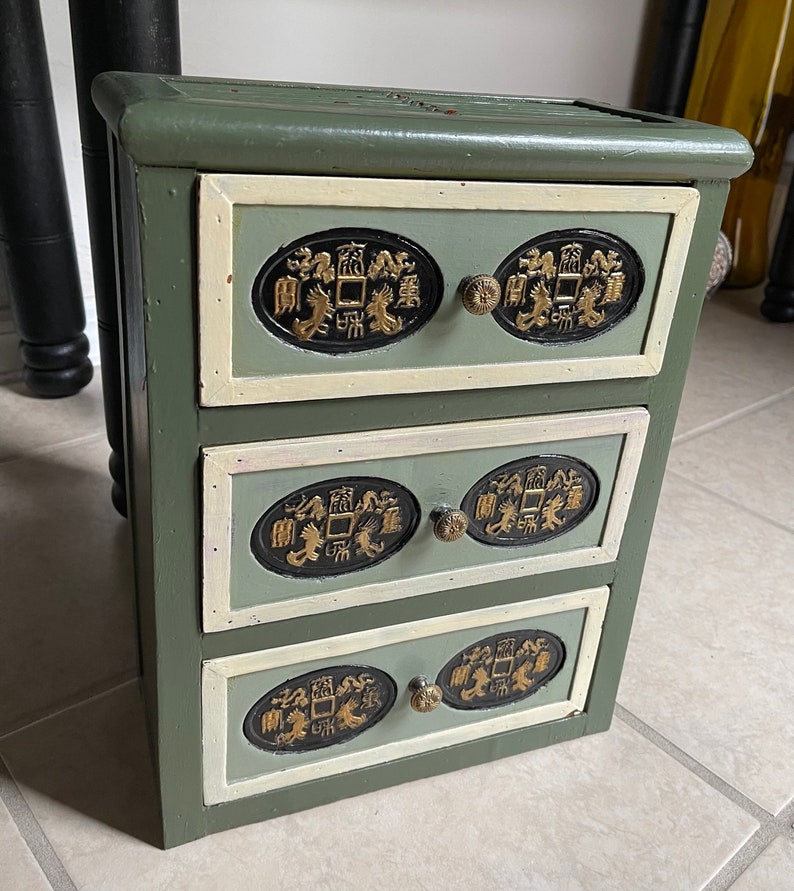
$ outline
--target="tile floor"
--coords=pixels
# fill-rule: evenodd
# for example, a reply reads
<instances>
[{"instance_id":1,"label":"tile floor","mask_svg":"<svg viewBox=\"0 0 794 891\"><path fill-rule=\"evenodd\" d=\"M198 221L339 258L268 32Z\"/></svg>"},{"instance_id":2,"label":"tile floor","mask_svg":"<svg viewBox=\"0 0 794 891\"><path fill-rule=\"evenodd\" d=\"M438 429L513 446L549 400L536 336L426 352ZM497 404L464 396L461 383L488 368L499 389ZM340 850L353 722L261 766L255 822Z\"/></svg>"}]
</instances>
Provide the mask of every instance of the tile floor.
<instances>
[{"instance_id":1,"label":"tile floor","mask_svg":"<svg viewBox=\"0 0 794 891\"><path fill-rule=\"evenodd\" d=\"M531 891L640 891L644 889L792 891L794 883L794 326L769 326L756 313L760 294L723 292L705 306L654 534L614 725L608 733L225 833L165 853L154 847L156 807L136 681L136 650L126 526L110 506L99 384L73 399L47 402L29 399L20 385L0 383L0 503L2 530L0 652L0 891L155 891L311 888L320 891L370 891L374 888L434 889L507 888ZM431 842L416 848L417 829Z\"/></svg>"}]
</instances>

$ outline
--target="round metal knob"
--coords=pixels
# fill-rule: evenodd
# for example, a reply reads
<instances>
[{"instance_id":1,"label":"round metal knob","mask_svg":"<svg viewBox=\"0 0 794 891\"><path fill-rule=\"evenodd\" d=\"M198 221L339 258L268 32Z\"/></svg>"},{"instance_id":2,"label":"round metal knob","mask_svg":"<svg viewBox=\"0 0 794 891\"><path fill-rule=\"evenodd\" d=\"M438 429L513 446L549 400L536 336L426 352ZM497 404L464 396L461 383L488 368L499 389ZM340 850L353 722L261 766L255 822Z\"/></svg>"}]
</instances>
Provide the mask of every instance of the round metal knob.
<instances>
[{"instance_id":1,"label":"round metal knob","mask_svg":"<svg viewBox=\"0 0 794 891\"><path fill-rule=\"evenodd\" d=\"M467 278L462 281L459 287L464 307L469 312L476 315L484 315L493 311L499 303L501 298L501 288L499 282L492 275L478 274Z\"/></svg>"},{"instance_id":2,"label":"round metal knob","mask_svg":"<svg viewBox=\"0 0 794 891\"><path fill-rule=\"evenodd\" d=\"M440 686L430 683L427 677L423 676L417 676L410 681L409 685L409 689L412 693L410 703L412 709L418 712L423 713L432 711L438 707L441 703L443 698L443 694Z\"/></svg>"},{"instance_id":3,"label":"round metal knob","mask_svg":"<svg viewBox=\"0 0 794 891\"><path fill-rule=\"evenodd\" d=\"M467 532L469 521L468 517L464 511L452 508L442 508L431 514L431 518L434 522L433 531L436 538L443 542L455 542Z\"/></svg>"}]
</instances>

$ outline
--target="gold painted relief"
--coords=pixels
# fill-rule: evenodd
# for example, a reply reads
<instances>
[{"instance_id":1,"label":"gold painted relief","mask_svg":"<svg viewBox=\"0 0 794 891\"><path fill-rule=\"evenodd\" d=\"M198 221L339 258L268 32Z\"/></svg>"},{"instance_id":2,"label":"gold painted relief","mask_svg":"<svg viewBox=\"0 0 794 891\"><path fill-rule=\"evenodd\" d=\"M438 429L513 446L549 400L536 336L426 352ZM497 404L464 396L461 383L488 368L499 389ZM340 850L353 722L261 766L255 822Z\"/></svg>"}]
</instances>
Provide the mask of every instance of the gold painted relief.
<instances>
[{"instance_id":1,"label":"gold painted relief","mask_svg":"<svg viewBox=\"0 0 794 891\"><path fill-rule=\"evenodd\" d=\"M399 236L365 230L331 230L307 238L304 244L294 243L269 261L260 273L254 286L254 306L260 319L271 331L289 342L321 352L347 353L386 345L416 330L434 313L442 292L441 274L432 258L419 246Z\"/></svg>"},{"instance_id":2,"label":"gold painted relief","mask_svg":"<svg viewBox=\"0 0 794 891\"><path fill-rule=\"evenodd\" d=\"M565 651L561 640L553 634L536 631L519 631L496 636L480 641L453 657L441 671L436 682L444 691L444 701L453 707L463 709L479 709L505 705L524 698L549 681L559 671L564 661Z\"/></svg>"},{"instance_id":3,"label":"gold painted relief","mask_svg":"<svg viewBox=\"0 0 794 891\"><path fill-rule=\"evenodd\" d=\"M379 721L391 707L396 695L396 685L388 675L378 669L353 666L341 666L303 675L266 694L251 710L246 717L243 728L246 736L257 747L279 753L309 751L346 741Z\"/></svg>"},{"instance_id":4,"label":"gold painted relief","mask_svg":"<svg viewBox=\"0 0 794 891\"><path fill-rule=\"evenodd\" d=\"M354 477L323 482L294 493L271 507L258 522L252 536L252 552L263 565L280 573L299 577L336 575L365 568L391 556L408 540L417 525L419 513L415 500L409 492L396 484L379 478Z\"/></svg>"},{"instance_id":5,"label":"gold painted relief","mask_svg":"<svg viewBox=\"0 0 794 891\"><path fill-rule=\"evenodd\" d=\"M591 510L597 497L598 482L591 468L574 458L550 455L523 459L498 468L478 482L466 495L461 506L470 518L469 535L486 544L513 546L534 544L558 536L581 522Z\"/></svg>"},{"instance_id":6,"label":"gold painted relief","mask_svg":"<svg viewBox=\"0 0 794 891\"><path fill-rule=\"evenodd\" d=\"M624 318L633 308L643 287L644 274L640 258L629 245L610 235L583 229L551 233L541 236L519 249L500 266L495 275L503 290L501 305L493 312L497 322L510 333L522 339L551 344L582 341L602 333Z\"/></svg>"}]
</instances>

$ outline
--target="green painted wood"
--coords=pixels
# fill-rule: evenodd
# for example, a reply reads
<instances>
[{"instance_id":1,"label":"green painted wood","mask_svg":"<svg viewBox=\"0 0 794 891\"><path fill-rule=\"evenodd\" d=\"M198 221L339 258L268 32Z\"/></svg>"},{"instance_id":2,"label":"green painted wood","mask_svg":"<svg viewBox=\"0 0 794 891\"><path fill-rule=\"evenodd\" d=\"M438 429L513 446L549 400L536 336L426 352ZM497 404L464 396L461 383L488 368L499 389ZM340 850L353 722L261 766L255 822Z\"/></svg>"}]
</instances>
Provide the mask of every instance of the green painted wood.
<instances>
[{"instance_id":1,"label":"green painted wood","mask_svg":"<svg viewBox=\"0 0 794 891\"><path fill-rule=\"evenodd\" d=\"M471 726L496 715L522 713L547 704L560 702L568 698L577 663L586 610L577 609L551 615L496 623L416 640L410 640L365 651L359 656L318 659L299 665L267 670L233 678L229 685L227 777L229 782L270 774L297 765L320 763L329 757L367 750L382 745L460 726ZM369 665L387 673L397 684L397 698L391 710L378 724L341 745L311 752L276 754L258 749L244 737L242 729L245 715L266 692L282 685L291 678L312 671L320 672L331 665ZM420 714L411 710L408 686L414 676L425 675L432 683L449 659L476 642L493 634L504 633L522 629L532 629L557 635L564 643L566 656L560 671L547 684L525 699L496 709L463 711L442 705L430 713Z\"/></svg>"},{"instance_id":2,"label":"green painted wood","mask_svg":"<svg viewBox=\"0 0 794 891\"><path fill-rule=\"evenodd\" d=\"M239 207L235 207L233 284L234 292L232 366L239 376L282 375L394 368L397 380L402 369L469 364L490 364L497 355L508 379L510 362L634 355L641 351L656 289L671 217L661 213L573 213L537 212L418 210L324 207ZM253 283L263 264L284 245L307 235L339 227L359 227L406 235L432 254L444 274L444 294L440 307L431 320L416 334L382 349L331 358L286 344L264 327L255 314L251 297ZM522 341L505 332L491 316L474 316L463 309L457 285L467 276L481 273L492 274L515 249L540 234L568 228L590 228L620 237L637 251L645 268L646 285L634 310L616 326L587 341L557 347Z\"/></svg>"},{"instance_id":3,"label":"green painted wood","mask_svg":"<svg viewBox=\"0 0 794 891\"><path fill-rule=\"evenodd\" d=\"M229 81L214 85L206 79L106 72L95 80L91 95L126 151L140 164L236 171L321 174L517 180L686 182L706 178L733 178L749 168L752 156L746 141L735 132L702 124L592 104L441 93L427 93L373 88L259 84L248 81ZM370 100L366 106L350 108L360 94ZM463 111L444 114L460 102ZM443 111L425 110L434 104Z\"/></svg>"},{"instance_id":4,"label":"green painted wood","mask_svg":"<svg viewBox=\"0 0 794 891\"><path fill-rule=\"evenodd\" d=\"M99 79L96 95L130 156L117 152L117 198L125 355L125 425L145 692L162 802L163 842L168 847L218 830L604 730L609 726L669 445L727 186L725 180L748 164L747 145L730 132L661 119L656 123L622 117L622 112L568 103L505 106L486 96L484 123L467 107L452 140L448 122L412 108L386 113L378 96L371 97L377 113L318 110L311 87L294 109L274 109L271 98L217 101L218 91L241 88L194 81L195 95L174 94L173 79L109 74ZM386 174L396 176L478 176L489 179L691 182L701 192L701 205L663 368L657 378L538 386L443 394L394 395L289 405L197 409L195 187L196 165L205 170ZM208 635L200 632L200 450L202 446L341 432L637 405L648 406L652 423L619 559L613 564L560 571ZM602 584L613 586L602 645L585 714L222 805L204 808L201 792L200 664L202 660L562 593ZM363 119L374 126L373 146L364 151L353 137ZM323 153L315 153L317 128L323 125ZM465 145L479 146L467 160ZM287 136L277 150L274 135Z\"/></svg>"},{"instance_id":5,"label":"green painted wood","mask_svg":"<svg viewBox=\"0 0 794 891\"><path fill-rule=\"evenodd\" d=\"M254 472L234 476L232 487L233 538L231 556L231 606L236 609L395 579L405 579L407 586L413 576L496 563L523 557L559 553L600 544L624 435L605 436L516 446L475 449L333 465ZM419 503L423 519L410 541L398 552L380 564L355 573L326 578L288 578L265 569L253 556L249 542L255 524L268 507L293 491L327 479L369 475L395 481L413 493ZM572 456L594 469L600 485L599 498L590 515L564 535L526 547L505 548L484 545L467 536L454 543L442 544L434 538L430 514L440 503L459 507L468 490L482 477L509 461L541 454Z\"/></svg>"}]
</instances>

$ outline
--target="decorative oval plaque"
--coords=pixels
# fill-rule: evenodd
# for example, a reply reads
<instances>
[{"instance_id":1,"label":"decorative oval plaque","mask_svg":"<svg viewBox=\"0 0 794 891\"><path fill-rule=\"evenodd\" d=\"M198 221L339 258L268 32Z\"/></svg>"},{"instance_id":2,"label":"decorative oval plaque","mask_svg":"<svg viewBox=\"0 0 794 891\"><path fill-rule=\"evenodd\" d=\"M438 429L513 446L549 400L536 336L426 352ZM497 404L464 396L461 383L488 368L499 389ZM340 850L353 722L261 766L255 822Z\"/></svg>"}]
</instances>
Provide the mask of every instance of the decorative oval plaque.
<instances>
[{"instance_id":1,"label":"decorative oval plaque","mask_svg":"<svg viewBox=\"0 0 794 891\"><path fill-rule=\"evenodd\" d=\"M326 668L300 675L269 691L253 706L244 719L243 734L256 747L279 754L307 752L346 742L373 726L385 716L395 702L397 689L395 681L386 673L370 666L347 666Z\"/></svg>"},{"instance_id":2,"label":"decorative oval plaque","mask_svg":"<svg viewBox=\"0 0 794 891\"><path fill-rule=\"evenodd\" d=\"M392 556L410 539L420 519L420 509L412 493L392 481L371 477L349 477L322 481L293 492L273 504L256 523L251 538L251 549L257 560L267 569L293 577L323 577L339 575L368 568Z\"/></svg>"},{"instance_id":3,"label":"decorative oval plaque","mask_svg":"<svg viewBox=\"0 0 794 891\"><path fill-rule=\"evenodd\" d=\"M620 322L634 309L644 285L644 269L638 254L629 244L607 233L585 229L569 229L546 233L526 242L505 259L494 274L502 289L502 300L492 314L500 326L511 335L524 340L550 345L580 342L600 335Z\"/></svg>"},{"instance_id":4,"label":"decorative oval plaque","mask_svg":"<svg viewBox=\"0 0 794 891\"><path fill-rule=\"evenodd\" d=\"M253 288L253 307L262 324L283 341L308 350L329 354L345 354L379 348L401 340L414 333L430 319L437 309L443 294L443 277L435 260L419 245L402 236L369 229L339 228L306 236L288 244L267 260L256 277Z\"/></svg>"},{"instance_id":5,"label":"decorative oval plaque","mask_svg":"<svg viewBox=\"0 0 794 891\"><path fill-rule=\"evenodd\" d=\"M525 458L500 466L479 480L464 497L460 507L469 517L468 534L483 544L511 547L536 544L566 533L584 520L596 503L599 487L595 472L587 465L573 457L554 455L539 455Z\"/></svg>"},{"instance_id":6,"label":"decorative oval plaque","mask_svg":"<svg viewBox=\"0 0 794 891\"><path fill-rule=\"evenodd\" d=\"M517 630L497 634L481 640L455 655L441 670L435 682L442 688L444 703L454 708L467 710L488 709L517 702L531 695L552 679L560 671L565 659L564 643L555 635L541 630Z\"/></svg>"}]
</instances>

